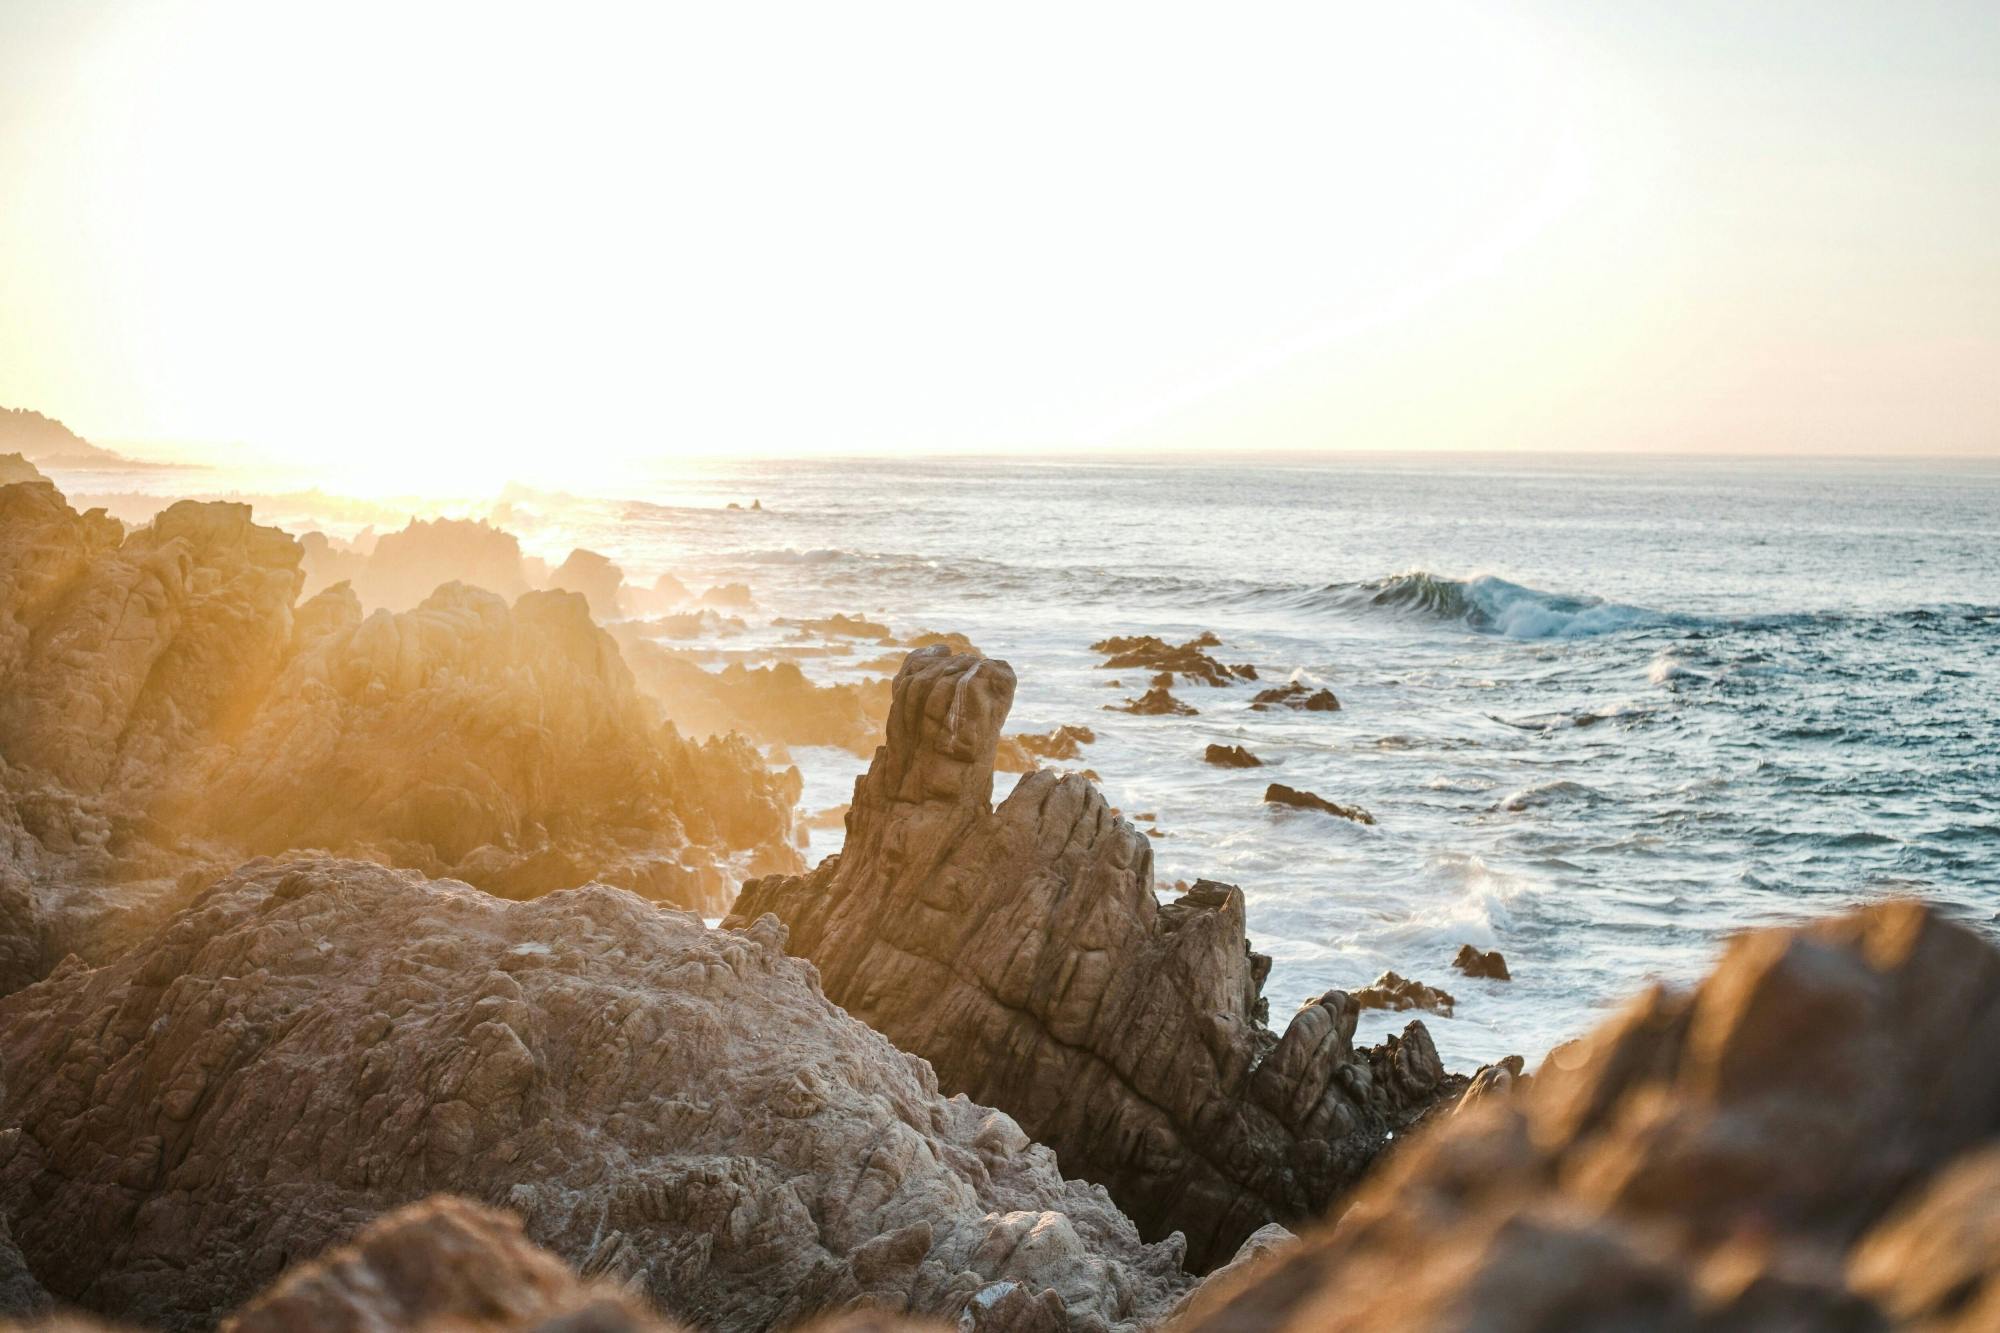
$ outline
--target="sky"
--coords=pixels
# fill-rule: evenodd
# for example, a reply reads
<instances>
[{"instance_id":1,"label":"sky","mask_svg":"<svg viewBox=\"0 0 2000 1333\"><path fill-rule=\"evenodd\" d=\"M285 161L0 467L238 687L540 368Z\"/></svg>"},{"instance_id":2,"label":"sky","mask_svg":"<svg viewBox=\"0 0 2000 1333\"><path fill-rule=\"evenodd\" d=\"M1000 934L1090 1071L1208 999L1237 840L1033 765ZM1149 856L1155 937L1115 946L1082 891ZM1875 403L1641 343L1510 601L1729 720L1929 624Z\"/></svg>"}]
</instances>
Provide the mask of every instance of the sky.
<instances>
[{"instance_id":1,"label":"sky","mask_svg":"<svg viewBox=\"0 0 2000 1333\"><path fill-rule=\"evenodd\" d=\"M470 470L557 480L578 467L709 455L1479 449L1993 455L2000 452L2000 4L1811 3L1142 5L261 3L256 0L0 0L0 402L57 415L91 439L147 455L305 460L338 475L417 482Z\"/></svg>"}]
</instances>

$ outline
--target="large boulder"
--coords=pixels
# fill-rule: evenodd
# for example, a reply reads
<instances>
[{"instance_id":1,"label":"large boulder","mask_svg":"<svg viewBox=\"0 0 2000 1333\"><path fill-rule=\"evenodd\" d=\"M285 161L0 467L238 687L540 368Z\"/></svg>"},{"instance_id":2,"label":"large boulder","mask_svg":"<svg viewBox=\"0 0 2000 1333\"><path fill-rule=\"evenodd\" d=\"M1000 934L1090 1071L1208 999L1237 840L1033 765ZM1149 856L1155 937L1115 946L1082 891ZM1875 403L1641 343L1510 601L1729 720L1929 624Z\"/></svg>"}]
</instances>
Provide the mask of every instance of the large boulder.
<instances>
[{"instance_id":1,"label":"large boulder","mask_svg":"<svg viewBox=\"0 0 2000 1333\"><path fill-rule=\"evenodd\" d=\"M945 1088L1006 1109L1035 1140L1054 1146L1065 1170L1103 1184L1150 1238L1182 1230L1197 1266L1221 1264L1263 1224L1314 1218L1363 1171L1385 1141L1453 1089L1420 1022L1375 1051L1353 1048L1357 1004L1336 990L1302 1009L1281 1036L1265 1027L1260 992L1270 962L1247 948L1241 891L1207 881L1166 907L1153 897L1151 846L1082 775L1031 772L996 810L991 802L996 749L1016 685L1007 663L933 648L911 654L896 678L886 741L855 788L844 850L805 876L767 877L746 883L730 922L747 927L768 913L789 927L791 950L817 963L828 995L901 1046L932 1061Z\"/></svg>"},{"instance_id":2,"label":"large boulder","mask_svg":"<svg viewBox=\"0 0 2000 1333\"><path fill-rule=\"evenodd\" d=\"M859 1302L992 1328L1137 1328L1161 1316L1190 1286L1177 1245L1146 1245L1100 1189L1061 1178L1054 1159L1003 1113L940 1092L931 1070L825 1000L812 967L786 956L777 922L724 932L611 887L591 886L522 903L358 861L254 862L210 889L143 945L96 971L72 964L0 1003L1 1122L19 1129L0 1142L0 1206L31 1271L57 1299L113 1318L172 1329L208 1327L299 1259L348 1240L381 1213L441 1190L505 1205L537 1245L699 1327L761 1330Z\"/></svg>"},{"instance_id":3,"label":"large boulder","mask_svg":"<svg viewBox=\"0 0 2000 1333\"><path fill-rule=\"evenodd\" d=\"M1418 1138L1363 1190L1337 1227L1320 1232L1227 1290L1204 1292L1184 1329L1360 1330L1725 1329L1916 1329L1963 1333L2000 1326L2000 1062L2000 949L1914 903L1892 903L1805 928L1740 936L1702 986L1686 994L1652 989L1584 1040L1556 1049L1524 1092L1487 1097Z\"/></svg>"}]
</instances>

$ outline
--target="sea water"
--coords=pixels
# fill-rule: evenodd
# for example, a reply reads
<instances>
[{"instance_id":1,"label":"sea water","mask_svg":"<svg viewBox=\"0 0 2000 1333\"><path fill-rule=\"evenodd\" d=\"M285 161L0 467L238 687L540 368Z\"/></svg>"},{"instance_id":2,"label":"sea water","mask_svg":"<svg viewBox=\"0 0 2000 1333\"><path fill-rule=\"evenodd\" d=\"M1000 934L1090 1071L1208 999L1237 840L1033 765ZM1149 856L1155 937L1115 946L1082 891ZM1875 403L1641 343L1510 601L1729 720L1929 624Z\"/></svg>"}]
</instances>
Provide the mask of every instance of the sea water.
<instances>
[{"instance_id":1,"label":"sea water","mask_svg":"<svg viewBox=\"0 0 2000 1333\"><path fill-rule=\"evenodd\" d=\"M1358 988L1390 968L1455 993L1453 1018L1424 1017L1448 1063L1465 1068L1514 1051L1536 1059L1645 985L1698 979L1732 933L1898 895L1923 896L1975 927L2000 933L2000 463L1337 456L1306 462L813 461L678 465L606 494L508 490L499 520L552 565L578 544L613 557L637 584L671 571L694 589L739 580L755 591L747 628L708 645L754 655L790 638L773 618L849 613L912 629L958 630L1018 672L1013 732L1082 723L1099 736L1079 760L1126 815L1153 814L1156 881L1220 879L1243 887L1253 945L1276 959L1268 987L1274 1023L1328 987ZM1088 644L1107 635L1152 633L1177 642L1207 629L1223 639L1217 658L1257 665L1258 684L1174 687L1196 717L1136 717L1104 707L1145 691L1145 672L1103 670ZM794 747L812 810L844 801L864 759ZM1255 690L1291 679L1336 691L1339 712L1251 711ZM259 507L266 520L353 531L357 511L296 496ZM1274 780L1372 811L1375 825L1262 804ZM1448 967L1461 943L1504 951L1513 981L1468 980ZM881 649L861 643L853 653L802 660L815 679L852 679ZM1224 771L1201 760L1210 742L1247 746L1266 767ZM147 487L215 493L220 479L191 472ZM1399 1029L1411 1014L1365 1016L1363 1038ZM814 834L814 857L837 848L839 832Z\"/></svg>"}]
</instances>

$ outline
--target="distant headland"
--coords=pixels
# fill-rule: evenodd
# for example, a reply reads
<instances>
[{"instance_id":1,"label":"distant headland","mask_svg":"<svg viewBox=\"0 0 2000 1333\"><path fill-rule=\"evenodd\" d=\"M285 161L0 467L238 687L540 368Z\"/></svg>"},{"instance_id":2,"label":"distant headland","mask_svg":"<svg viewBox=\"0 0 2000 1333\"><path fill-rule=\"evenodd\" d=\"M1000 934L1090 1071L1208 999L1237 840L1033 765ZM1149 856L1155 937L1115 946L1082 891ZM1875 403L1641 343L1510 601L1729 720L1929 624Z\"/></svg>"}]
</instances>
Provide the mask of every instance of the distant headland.
<instances>
[{"instance_id":1,"label":"distant headland","mask_svg":"<svg viewBox=\"0 0 2000 1333\"><path fill-rule=\"evenodd\" d=\"M36 466L63 469L138 469L173 466L133 459L88 442L60 421L29 409L0 407L0 454L18 453Z\"/></svg>"}]
</instances>

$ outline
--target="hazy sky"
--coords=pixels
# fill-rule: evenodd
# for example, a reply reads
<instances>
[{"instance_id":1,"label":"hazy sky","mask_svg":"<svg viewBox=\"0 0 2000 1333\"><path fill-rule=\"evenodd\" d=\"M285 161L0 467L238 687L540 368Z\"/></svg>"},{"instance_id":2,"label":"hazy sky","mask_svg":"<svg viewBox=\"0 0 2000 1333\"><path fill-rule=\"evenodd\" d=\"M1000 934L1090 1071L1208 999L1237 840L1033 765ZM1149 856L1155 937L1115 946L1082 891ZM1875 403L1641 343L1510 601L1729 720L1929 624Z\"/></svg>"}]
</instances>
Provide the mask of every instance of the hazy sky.
<instances>
[{"instance_id":1,"label":"hazy sky","mask_svg":"<svg viewBox=\"0 0 2000 1333\"><path fill-rule=\"evenodd\" d=\"M497 472L719 451L1508 448L1933 453L2000 453L2000 5L1842 2L1259 5L267 4L259 0L0 1L0 404L39 407L101 442L227 442L367 473L445 471L475 455Z\"/></svg>"}]
</instances>

